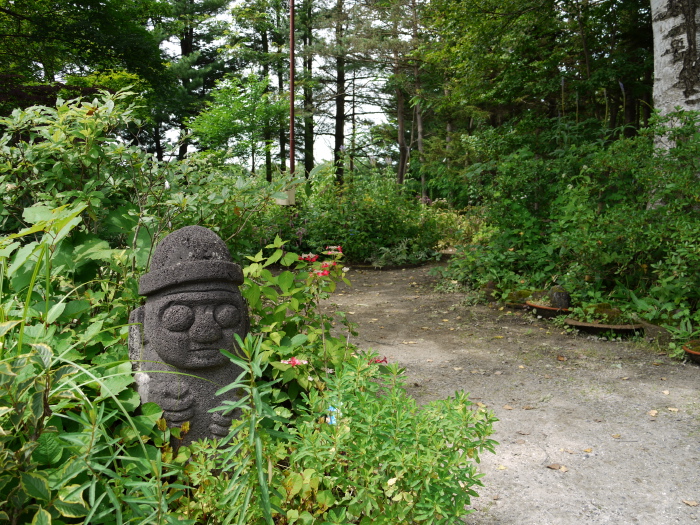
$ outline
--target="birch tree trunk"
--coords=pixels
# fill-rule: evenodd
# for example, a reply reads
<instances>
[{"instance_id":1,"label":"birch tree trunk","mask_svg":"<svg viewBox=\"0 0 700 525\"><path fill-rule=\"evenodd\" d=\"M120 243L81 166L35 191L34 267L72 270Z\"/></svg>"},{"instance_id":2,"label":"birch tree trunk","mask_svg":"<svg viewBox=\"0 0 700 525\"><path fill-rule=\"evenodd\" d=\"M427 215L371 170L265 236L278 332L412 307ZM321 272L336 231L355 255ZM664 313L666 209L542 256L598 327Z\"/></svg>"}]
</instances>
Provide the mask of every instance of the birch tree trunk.
<instances>
[{"instance_id":1,"label":"birch tree trunk","mask_svg":"<svg viewBox=\"0 0 700 525\"><path fill-rule=\"evenodd\" d=\"M676 108L700 110L700 63L698 53L698 7L700 0L651 0L652 25L654 40L654 104L661 114L667 114Z\"/></svg>"}]
</instances>

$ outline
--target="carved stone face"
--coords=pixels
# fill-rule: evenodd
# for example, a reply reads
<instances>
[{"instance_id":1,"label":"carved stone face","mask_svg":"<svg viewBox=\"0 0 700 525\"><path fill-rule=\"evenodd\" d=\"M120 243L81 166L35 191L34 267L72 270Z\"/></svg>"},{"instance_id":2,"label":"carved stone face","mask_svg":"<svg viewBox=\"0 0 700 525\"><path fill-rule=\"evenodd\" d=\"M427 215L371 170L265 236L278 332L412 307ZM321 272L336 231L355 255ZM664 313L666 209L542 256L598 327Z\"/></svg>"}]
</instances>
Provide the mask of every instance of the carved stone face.
<instances>
[{"instance_id":1,"label":"carved stone face","mask_svg":"<svg viewBox=\"0 0 700 525\"><path fill-rule=\"evenodd\" d=\"M228 283L214 282L210 283L194 283L176 286L149 297L146 302L144 321L144 343L153 349L164 362L174 367L184 369L198 369L220 367L230 362L227 357L221 354L220 349L232 351L234 347L234 334L238 333L243 339L248 328L248 318L245 304L236 286Z\"/></svg>"}]
</instances>

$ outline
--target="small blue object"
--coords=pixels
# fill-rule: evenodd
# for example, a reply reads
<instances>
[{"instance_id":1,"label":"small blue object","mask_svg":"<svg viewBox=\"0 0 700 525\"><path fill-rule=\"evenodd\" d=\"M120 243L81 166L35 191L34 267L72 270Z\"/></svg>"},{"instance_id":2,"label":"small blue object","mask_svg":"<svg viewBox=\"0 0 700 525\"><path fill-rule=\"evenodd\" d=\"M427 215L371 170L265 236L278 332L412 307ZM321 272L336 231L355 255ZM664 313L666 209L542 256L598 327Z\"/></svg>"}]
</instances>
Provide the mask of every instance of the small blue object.
<instances>
[{"instance_id":1,"label":"small blue object","mask_svg":"<svg viewBox=\"0 0 700 525\"><path fill-rule=\"evenodd\" d=\"M331 406L328 408L329 415L326 419L327 423L331 425L335 425L336 423L336 417L335 413L340 412L335 407Z\"/></svg>"}]
</instances>

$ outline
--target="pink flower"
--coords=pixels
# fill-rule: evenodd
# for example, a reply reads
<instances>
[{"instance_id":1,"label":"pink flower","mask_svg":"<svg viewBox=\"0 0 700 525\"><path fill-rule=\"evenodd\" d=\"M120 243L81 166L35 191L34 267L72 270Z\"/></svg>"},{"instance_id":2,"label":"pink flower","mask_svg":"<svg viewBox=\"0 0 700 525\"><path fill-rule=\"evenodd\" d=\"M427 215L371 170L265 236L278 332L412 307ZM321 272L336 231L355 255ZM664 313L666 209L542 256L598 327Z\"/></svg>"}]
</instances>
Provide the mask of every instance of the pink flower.
<instances>
[{"instance_id":1,"label":"pink flower","mask_svg":"<svg viewBox=\"0 0 700 525\"><path fill-rule=\"evenodd\" d=\"M295 357L290 358L292 359L286 360L281 360L281 363L285 364L289 364L290 366L294 367L299 365L308 364L308 360L300 360Z\"/></svg>"},{"instance_id":2,"label":"pink flower","mask_svg":"<svg viewBox=\"0 0 700 525\"><path fill-rule=\"evenodd\" d=\"M338 246L327 246L326 248L327 252L324 252L325 254L332 255L342 254L342 248L339 244Z\"/></svg>"},{"instance_id":3,"label":"pink flower","mask_svg":"<svg viewBox=\"0 0 700 525\"><path fill-rule=\"evenodd\" d=\"M381 358L377 357L370 359L369 364L382 363L387 364L388 362L386 357Z\"/></svg>"},{"instance_id":4,"label":"pink flower","mask_svg":"<svg viewBox=\"0 0 700 525\"><path fill-rule=\"evenodd\" d=\"M334 266L336 266L337 263L334 261L330 262L323 262L321 265L322 268L328 268Z\"/></svg>"},{"instance_id":5,"label":"pink flower","mask_svg":"<svg viewBox=\"0 0 700 525\"><path fill-rule=\"evenodd\" d=\"M299 259L297 260L301 260L309 262L315 262L318 258L318 254L309 253L307 254L303 254L297 258Z\"/></svg>"},{"instance_id":6,"label":"pink flower","mask_svg":"<svg viewBox=\"0 0 700 525\"><path fill-rule=\"evenodd\" d=\"M315 271L314 273L319 276L326 276L330 274L331 273L327 270L317 270L319 271Z\"/></svg>"}]
</instances>

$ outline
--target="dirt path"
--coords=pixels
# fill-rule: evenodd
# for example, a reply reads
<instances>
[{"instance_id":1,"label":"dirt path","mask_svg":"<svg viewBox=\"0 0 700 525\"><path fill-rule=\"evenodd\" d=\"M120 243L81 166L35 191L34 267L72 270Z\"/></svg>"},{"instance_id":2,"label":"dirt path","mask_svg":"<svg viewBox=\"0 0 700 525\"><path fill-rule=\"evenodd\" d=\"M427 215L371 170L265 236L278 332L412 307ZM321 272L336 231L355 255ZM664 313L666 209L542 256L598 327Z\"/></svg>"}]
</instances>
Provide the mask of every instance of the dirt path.
<instances>
[{"instance_id":1,"label":"dirt path","mask_svg":"<svg viewBox=\"0 0 700 525\"><path fill-rule=\"evenodd\" d=\"M497 455L485 454L480 469L485 475L479 497L472 501L475 512L465 522L472 524L647 524L654 525L698 523L700 512L700 474L700 366L671 361L649 344L610 342L562 333L553 325L519 311L511 312L483 306L463 306L461 294L437 294L428 267L402 270L350 270L352 288L341 287L330 300L359 324L359 336L353 340L359 347L374 350L405 367L410 380L410 393L422 402L446 397L461 389L471 393L471 398L490 407L500 420L496 425Z\"/></svg>"}]
</instances>

